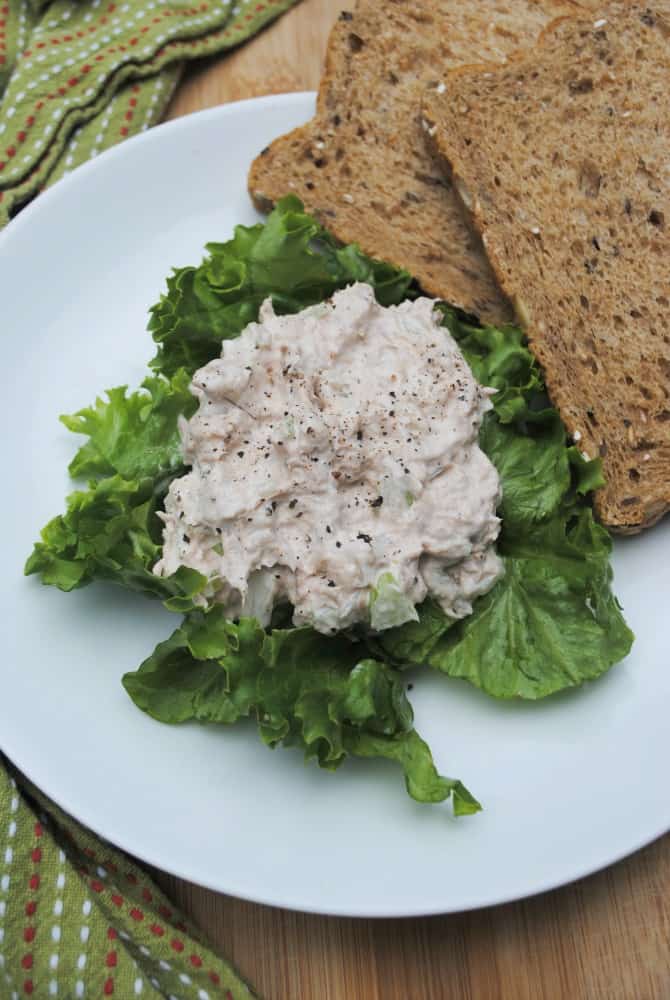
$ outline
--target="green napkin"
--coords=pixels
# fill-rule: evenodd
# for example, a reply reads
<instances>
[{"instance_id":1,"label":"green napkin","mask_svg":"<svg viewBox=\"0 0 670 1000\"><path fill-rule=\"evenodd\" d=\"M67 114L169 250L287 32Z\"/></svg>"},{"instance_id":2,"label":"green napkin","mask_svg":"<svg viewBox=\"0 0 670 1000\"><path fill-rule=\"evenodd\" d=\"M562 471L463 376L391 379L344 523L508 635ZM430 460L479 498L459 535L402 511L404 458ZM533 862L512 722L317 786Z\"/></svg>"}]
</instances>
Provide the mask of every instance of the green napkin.
<instances>
[{"instance_id":1,"label":"green napkin","mask_svg":"<svg viewBox=\"0 0 670 1000\"><path fill-rule=\"evenodd\" d=\"M254 994L230 965L216 955L149 878L131 859L92 835L19 777L0 755L0 998L19 1000L32 995L36 1000L116 997L120 1000L160 1000L249 1000Z\"/></svg>"},{"instance_id":2,"label":"green napkin","mask_svg":"<svg viewBox=\"0 0 670 1000\"><path fill-rule=\"evenodd\" d=\"M34 195L83 162L161 120L186 61L223 52L243 42L292 5L297 0L244 0L233 5L232 0L91 0L58 0L45 4L39 0L0 0L0 228Z\"/></svg>"}]
</instances>

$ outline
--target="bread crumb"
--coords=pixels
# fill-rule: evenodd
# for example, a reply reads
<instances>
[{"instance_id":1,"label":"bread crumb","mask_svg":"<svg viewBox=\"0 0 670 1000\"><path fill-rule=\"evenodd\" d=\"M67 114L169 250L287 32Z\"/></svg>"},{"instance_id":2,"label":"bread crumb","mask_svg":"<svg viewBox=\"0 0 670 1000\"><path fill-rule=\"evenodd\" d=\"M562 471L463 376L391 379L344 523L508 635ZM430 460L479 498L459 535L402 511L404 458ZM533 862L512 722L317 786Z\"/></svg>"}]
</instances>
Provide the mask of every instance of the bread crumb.
<instances>
[{"instance_id":1,"label":"bread crumb","mask_svg":"<svg viewBox=\"0 0 670 1000\"><path fill-rule=\"evenodd\" d=\"M597 29L602 27L607 24L607 20L606 18L602 18L597 20L596 20L593 25L594 28Z\"/></svg>"},{"instance_id":2,"label":"bread crumb","mask_svg":"<svg viewBox=\"0 0 670 1000\"><path fill-rule=\"evenodd\" d=\"M354 199L352 195L347 193L346 193L342 195L342 200L349 204L353 204L354 203Z\"/></svg>"},{"instance_id":3,"label":"bread crumb","mask_svg":"<svg viewBox=\"0 0 670 1000\"><path fill-rule=\"evenodd\" d=\"M581 454L583 458L587 463L591 460L589 455L586 451L582 451Z\"/></svg>"},{"instance_id":4,"label":"bread crumb","mask_svg":"<svg viewBox=\"0 0 670 1000\"><path fill-rule=\"evenodd\" d=\"M573 437L573 441L577 443L582 439L582 435L580 431L579 430L575 430L572 436Z\"/></svg>"},{"instance_id":5,"label":"bread crumb","mask_svg":"<svg viewBox=\"0 0 670 1000\"><path fill-rule=\"evenodd\" d=\"M648 452L643 455L642 460L642 461L646 462L650 461L652 455Z\"/></svg>"},{"instance_id":6,"label":"bread crumb","mask_svg":"<svg viewBox=\"0 0 670 1000\"><path fill-rule=\"evenodd\" d=\"M642 423L646 423L647 421L647 416L645 412L641 410L640 413L640 419Z\"/></svg>"},{"instance_id":7,"label":"bread crumb","mask_svg":"<svg viewBox=\"0 0 670 1000\"><path fill-rule=\"evenodd\" d=\"M440 82L436 88L436 92L439 94L443 94L446 90L446 86L444 82Z\"/></svg>"},{"instance_id":8,"label":"bread crumb","mask_svg":"<svg viewBox=\"0 0 670 1000\"><path fill-rule=\"evenodd\" d=\"M313 144L315 149L320 151L324 149L326 144L322 141L317 141Z\"/></svg>"},{"instance_id":9,"label":"bread crumb","mask_svg":"<svg viewBox=\"0 0 670 1000\"><path fill-rule=\"evenodd\" d=\"M532 226L530 231L532 232L530 233L536 236L540 235L540 227L536 226Z\"/></svg>"}]
</instances>

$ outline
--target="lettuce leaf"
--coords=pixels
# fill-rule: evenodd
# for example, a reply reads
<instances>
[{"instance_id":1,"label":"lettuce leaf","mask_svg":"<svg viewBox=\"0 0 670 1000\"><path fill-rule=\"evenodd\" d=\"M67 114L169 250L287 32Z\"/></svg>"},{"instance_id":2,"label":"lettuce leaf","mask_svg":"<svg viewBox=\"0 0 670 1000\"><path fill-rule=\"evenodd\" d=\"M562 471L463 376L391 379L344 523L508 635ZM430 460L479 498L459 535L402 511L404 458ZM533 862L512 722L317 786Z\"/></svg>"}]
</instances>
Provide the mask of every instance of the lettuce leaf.
<instances>
[{"instance_id":1,"label":"lettuce leaf","mask_svg":"<svg viewBox=\"0 0 670 1000\"><path fill-rule=\"evenodd\" d=\"M178 723L190 720L208 723L232 724L243 717L254 717L262 739L270 748L280 745L298 747L308 760L314 758L320 766L331 770L339 767L347 756L382 757L401 764L409 794L419 802L439 802L452 797L455 814L476 812L480 806L460 781L438 775L428 748L412 727L412 712L399 674L386 664L366 657L365 646L341 636L327 639L307 627L267 632L253 619L242 619L236 624L226 621L220 607L204 612L192 612L166 642L160 644L136 672L125 674L122 683L139 708L162 722Z\"/></svg>"},{"instance_id":2,"label":"lettuce leaf","mask_svg":"<svg viewBox=\"0 0 670 1000\"><path fill-rule=\"evenodd\" d=\"M88 440L78 451L68 468L72 478L108 476L118 474L127 479L139 477L159 477L167 473L184 470L178 428L179 416L190 417L197 409L197 401L190 391L190 377L184 369L179 369L170 380L159 376L148 377L143 381L141 389L128 396L126 385L107 390L108 401L97 398L93 406L85 408L72 415L62 415L59 420L72 432L88 436Z\"/></svg>"},{"instance_id":3,"label":"lettuce leaf","mask_svg":"<svg viewBox=\"0 0 670 1000\"><path fill-rule=\"evenodd\" d=\"M493 397L494 409L483 421L479 443L496 466L501 477L502 499L498 512L503 521L497 547L505 566L505 575L490 592L475 601L472 615L461 621L450 620L432 601L419 608L419 621L380 634L371 645L376 654L398 665L426 664L449 675L464 678L496 698L541 698L600 676L629 652L633 638L611 589L612 573L609 561L611 541L607 532L595 523L583 494L603 484L600 460L587 461L575 447L569 445L558 412L547 406L541 379L519 332L509 331L509 350L497 330L467 327L456 320L454 333L470 365L478 371L478 378L498 386L504 398Z\"/></svg>"},{"instance_id":4,"label":"lettuce leaf","mask_svg":"<svg viewBox=\"0 0 670 1000\"><path fill-rule=\"evenodd\" d=\"M337 290L355 281L364 281L372 286L380 303L386 306L399 303L411 293L411 276L406 272L366 256L354 245L342 247L310 216L304 213L301 202L291 195L281 200L266 222L249 227L237 226L231 241L207 244L208 255L199 266L176 269L167 282L167 291L152 309L149 329L159 349L150 367L170 377L182 366L191 373L221 353L221 341L237 336L249 322L256 321L261 303L270 295L277 314L293 313L327 298Z\"/></svg>"},{"instance_id":5,"label":"lettuce leaf","mask_svg":"<svg viewBox=\"0 0 670 1000\"><path fill-rule=\"evenodd\" d=\"M76 491L68 497L66 513L54 518L46 525L25 566L26 575L39 573L43 583L68 591L84 586L96 579L108 581L164 599L179 596L187 599L190 607L192 599L206 584L205 578L196 571L182 567L170 578L159 578L150 570L161 554L161 526L156 511L161 509L170 478L126 480L118 474L90 482L88 490Z\"/></svg>"}]
</instances>

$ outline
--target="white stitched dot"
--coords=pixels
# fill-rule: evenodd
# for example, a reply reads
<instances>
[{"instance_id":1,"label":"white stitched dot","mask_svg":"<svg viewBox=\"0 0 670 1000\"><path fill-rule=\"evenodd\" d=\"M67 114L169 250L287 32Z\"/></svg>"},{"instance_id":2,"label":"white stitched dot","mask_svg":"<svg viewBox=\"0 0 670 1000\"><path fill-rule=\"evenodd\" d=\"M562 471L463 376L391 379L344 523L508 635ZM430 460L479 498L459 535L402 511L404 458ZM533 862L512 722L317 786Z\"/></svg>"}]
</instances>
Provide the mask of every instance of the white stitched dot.
<instances>
[{"instance_id":1,"label":"white stitched dot","mask_svg":"<svg viewBox=\"0 0 670 1000\"><path fill-rule=\"evenodd\" d=\"M4 874L0 880L0 888L3 892L7 892L9 888L10 882L10 877L8 874Z\"/></svg>"},{"instance_id":2,"label":"white stitched dot","mask_svg":"<svg viewBox=\"0 0 670 1000\"><path fill-rule=\"evenodd\" d=\"M65 874L62 872L60 872L57 877L56 882L56 887L61 890L65 884Z\"/></svg>"},{"instance_id":3,"label":"white stitched dot","mask_svg":"<svg viewBox=\"0 0 670 1000\"><path fill-rule=\"evenodd\" d=\"M10 838L14 837L17 828L15 820L12 820L9 825L8 830L8 837Z\"/></svg>"},{"instance_id":4,"label":"white stitched dot","mask_svg":"<svg viewBox=\"0 0 670 1000\"><path fill-rule=\"evenodd\" d=\"M84 984L82 980L78 980L75 985L75 993L76 997L83 997L85 989Z\"/></svg>"},{"instance_id":5,"label":"white stitched dot","mask_svg":"<svg viewBox=\"0 0 670 1000\"><path fill-rule=\"evenodd\" d=\"M13 852L11 848L7 847L5 851L4 860L7 865L11 864L13 859Z\"/></svg>"},{"instance_id":6,"label":"white stitched dot","mask_svg":"<svg viewBox=\"0 0 670 1000\"><path fill-rule=\"evenodd\" d=\"M148 948L144 945L140 945L139 947L139 951L145 956L149 956L150 952Z\"/></svg>"},{"instance_id":7,"label":"white stitched dot","mask_svg":"<svg viewBox=\"0 0 670 1000\"><path fill-rule=\"evenodd\" d=\"M180 981L184 984L189 986L192 982L191 978L186 974L182 972L179 976Z\"/></svg>"},{"instance_id":8,"label":"white stitched dot","mask_svg":"<svg viewBox=\"0 0 670 1000\"><path fill-rule=\"evenodd\" d=\"M60 916L63 911L63 903L62 899L57 899L54 904L53 911L54 916Z\"/></svg>"},{"instance_id":9,"label":"white stitched dot","mask_svg":"<svg viewBox=\"0 0 670 1000\"><path fill-rule=\"evenodd\" d=\"M80 939L84 944L88 940L90 932L88 926L83 926L80 931Z\"/></svg>"},{"instance_id":10,"label":"white stitched dot","mask_svg":"<svg viewBox=\"0 0 670 1000\"><path fill-rule=\"evenodd\" d=\"M209 994L206 990L202 989L199 989L198 994L197 993L199 1000L210 1000Z\"/></svg>"},{"instance_id":11,"label":"white stitched dot","mask_svg":"<svg viewBox=\"0 0 670 1000\"><path fill-rule=\"evenodd\" d=\"M50 968L53 972L57 969L59 961L59 955L54 953L50 956L49 965Z\"/></svg>"},{"instance_id":12,"label":"white stitched dot","mask_svg":"<svg viewBox=\"0 0 670 1000\"><path fill-rule=\"evenodd\" d=\"M5 933L4 928L0 927L0 945L4 940L4 935Z\"/></svg>"},{"instance_id":13,"label":"white stitched dot","mask_svg":"<svg viewBox=\"0 0 670 1000\"><path fill-rule=\"evenodd\" d=\"M10 806L10 812L15 813L18 809L19 802L18 797L14 796L11 801ZM7 109L7 113L10 118L16 109L12 108Z\"/></svg>"},{"instance_id":14,"label":"white stitched dot","mask_svg":"<svg viewBox=\"0 0 670 1000\"><path fill-rule=\"evenodd\" d=\"M79 970L83 970L86 964L87 959L85 954L81 953L78 957L77 962L77 967Z\"/></svg>"},{"instance_id":15,"label":"white stitched dot","mask_svg":"<svg viewBox=\"0 0 670 1000\"><path fill-rule=\"evenodd\" d=\"M159 966L162 970L167 971L171 971L172 967L168 962L164 960L160 960L159 962Z\"/></svg>"},{"instance_id":16,"label":"white stitched dot","mask_svg":"<svg viewBox=\"0 0 670 1000\"><path fill-rule=\"evenodd\" d=\"M54 925L51 930L51 937L54 942L59 942L61 935L61 929L59 925Z\"/></svg>"},{"instance_id":17,"label":"white stitched dot","mask_svg":"<svg viewBox=\"0 0 670 1000\"><path fill-rule=\"evenodd\" d=\"M0 918L4 918L6 911L6 903L4 900L0 901Z\"/></svg>"},{"instance_id":18,"label":"white stitched dot","mask_svg":"<svg viewBox=\"0 0 670 1000\"><path fill-rule=\"evenodd\" d=\"M143 982L141 978L137 978L134 983L134 991L136 995L142 994L143 989Z\"/></svg>"},{"instance_id":19,"label":"white stitched dot","mask_svg":"<svg viewBox=\"0 0 670 1000\"><path fill-rule=\"evenodd\" d=\"M58 984L56 980L51 980L49 984L49 995L54 996L58 994Z\"/></svg>"}]
</instances>

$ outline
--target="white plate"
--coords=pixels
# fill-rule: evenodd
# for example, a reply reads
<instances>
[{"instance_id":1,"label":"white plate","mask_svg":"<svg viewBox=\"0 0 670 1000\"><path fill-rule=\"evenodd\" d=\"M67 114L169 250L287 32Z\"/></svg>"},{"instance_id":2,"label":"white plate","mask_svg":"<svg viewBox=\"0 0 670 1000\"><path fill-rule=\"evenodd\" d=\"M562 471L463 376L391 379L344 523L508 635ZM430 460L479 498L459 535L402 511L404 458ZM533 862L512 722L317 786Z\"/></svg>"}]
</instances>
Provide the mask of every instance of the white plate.
<instances>
[{"instance_id":1,"label":"white plate","mask_svg":"<svg viewBox=\"0 0 670 1000\"><path fill-rule=\"evenodd\" d=\"M448 807L418 806L407 797L398 770L384 763L348 762L335 775L304 765L297 751L268 752L250 725L229 729L157 724L135 708L119 683L122 672L134 668L177 623L159 604L99 584L67 596L22 576L22 566L41 525L61 510L68 485L65 468L77 441L57 421L58 413L74 411L110 385L139 382L154 348L145 328L148 307L159 297L171 266L199 262L206 241L227 239L235 223L256 220L246 192L246 173L252 158L269 140L312 115L313 95L289 95L229 105L170 122L116 148L72 174L33 203L0 235L0 297L3 313L4 484L0 494L3 553L0 603L5 621L0 673L0 739L3 750L53 799L99 833L145 861L209 887L265 903L334 914L391 916L453 911L505 901L559 885L614 861L670 828L667 763L670 758L668 639L670 522L616 546L616 588L637 638L632 656L597 683L540 704L498 704L466 684L426 672L414 676L416 722L444 773L461 777L486 806L479 816L453 821Z\"/></svg>"}]
</instances>

